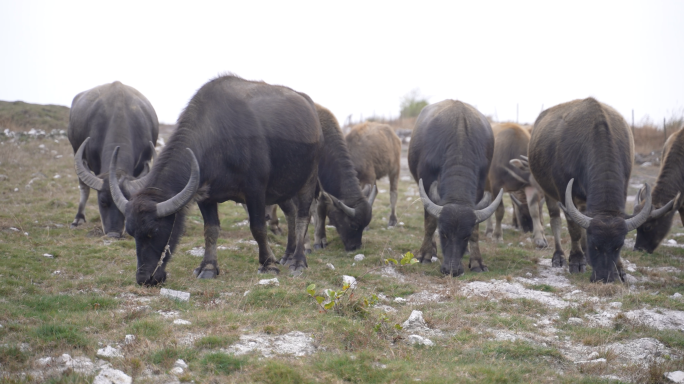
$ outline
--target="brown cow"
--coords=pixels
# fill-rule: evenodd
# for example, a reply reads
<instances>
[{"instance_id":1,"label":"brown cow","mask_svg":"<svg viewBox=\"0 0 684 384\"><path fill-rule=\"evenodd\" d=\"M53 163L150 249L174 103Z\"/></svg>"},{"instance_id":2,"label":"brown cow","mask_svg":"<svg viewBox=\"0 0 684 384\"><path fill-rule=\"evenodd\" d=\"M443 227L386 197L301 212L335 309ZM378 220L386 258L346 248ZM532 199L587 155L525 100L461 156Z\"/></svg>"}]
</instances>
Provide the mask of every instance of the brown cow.
<instances>
[{"instance_id":1,"label":"brown cow","mask_svg":"<svg viewBox=\"0 0 684 384\"><path fill-rule=\"evenodd\" d=\"M395 211L398 194L397 190L400 171L401 141L391 127L385 124L373 122L367 122L355 125L346 136L347 145L360 185L364 186L368 184L375 185L377 180L388 175L390 186L390 199L391 211L388 224L389 228L398 224Z\"/></svg>"},{"instance_id":2,"label":"brown cow","mask_svg":"<svg viewBox=\"0 0 684 384\"><path fill-rule=\"evenodd\" d=\"M530 183L531 174L528 170L524 170L511 164L512 160L519 162L518 157L527 153L530 137L529 131L514 123L495 124L492 128L495 138L494 154L488 176L487 190L491 192L498 191L503 188L505 192L511 193L511 197L514 202L519 225L524 232L532 231L534 235L534 240L537 247L542 248L548 246L544 233L543 225L541 220L542 214L540 203L542 193ZM492 237L499 242L503 242L501 224L505 212L503 202L498 207L496 213L496 227L492 228L491 216L487 221L486 237Z\"/></svg>"}]
</instances>

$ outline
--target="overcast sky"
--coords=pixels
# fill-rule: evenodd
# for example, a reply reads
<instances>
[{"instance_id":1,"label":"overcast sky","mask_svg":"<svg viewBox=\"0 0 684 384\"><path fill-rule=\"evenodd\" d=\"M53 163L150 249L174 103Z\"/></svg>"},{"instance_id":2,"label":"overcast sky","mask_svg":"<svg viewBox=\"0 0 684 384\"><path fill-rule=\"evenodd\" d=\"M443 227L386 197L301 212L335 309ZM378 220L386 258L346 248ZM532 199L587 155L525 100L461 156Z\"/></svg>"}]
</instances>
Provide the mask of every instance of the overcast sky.
<instances>
[{"instance_id":1,"label":"overcast sky","mask_svg":"<svg viewBox=\"0 0 684 384\"><path fill-rule=\"evenodd\" d=\"M619 110L629 122L633 108L637 124L646 114L656 123L684 110L684 1L573 1L569 2L473 1L358 1L189 2L153 1L0 1L0 100L69 105L76 93L117 79L140 90L153 104L161 122L173 123L197 89L216 75L230 71L244 78L285 85L303 92L331 110L342 124L347 116L398 115L401 97L416 88L433 103L449 98L462 100L500 121L515 121L518 105L520 122L533 122L540 110L569 100L593 96Z\"/></svg>"}]
</instances>

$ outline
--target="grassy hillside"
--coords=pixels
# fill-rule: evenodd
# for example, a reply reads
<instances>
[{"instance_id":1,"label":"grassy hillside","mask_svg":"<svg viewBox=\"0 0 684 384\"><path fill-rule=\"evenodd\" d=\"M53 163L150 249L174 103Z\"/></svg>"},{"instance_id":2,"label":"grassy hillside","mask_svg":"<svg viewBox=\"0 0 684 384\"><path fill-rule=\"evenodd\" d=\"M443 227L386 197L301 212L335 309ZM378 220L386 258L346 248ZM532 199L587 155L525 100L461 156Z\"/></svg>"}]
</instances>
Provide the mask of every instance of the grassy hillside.
<instances>
[{"instance_id":1,"label":"grassy hillside","mask_svg":"<svg viewBox=\"0 0 684 384\"><path fill-rule=\"evenodd\" d=\"M32 104L21 101L8 102L6 101L0 101L0 128L15 131L27 131L32 128L45 130L47 132L53 129L67 129L69 117L70 108L65 106Z\"/></svg>"}]
</instances>

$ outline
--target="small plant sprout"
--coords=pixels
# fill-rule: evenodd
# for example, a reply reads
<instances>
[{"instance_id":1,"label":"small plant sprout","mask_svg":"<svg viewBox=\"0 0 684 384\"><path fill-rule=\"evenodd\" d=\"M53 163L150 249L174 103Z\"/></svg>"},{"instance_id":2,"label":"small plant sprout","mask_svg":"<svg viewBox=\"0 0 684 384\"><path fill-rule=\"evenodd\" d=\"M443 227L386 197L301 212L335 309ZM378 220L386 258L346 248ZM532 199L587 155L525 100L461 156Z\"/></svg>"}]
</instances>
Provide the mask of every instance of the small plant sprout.
<instances>
[{"instance_id":1,"label":"small plant sprout","mask_svg":"<svg viewBox=\"0 0 684 384\"><path fill-rule=\"evenodd\" d=\"M407 265L418 263L418 261L411 252L407 252L398 262L396 259L390 258L385 259L385 264L393 263L393 264L402 266Z\"/></svg>"}]
</instances>

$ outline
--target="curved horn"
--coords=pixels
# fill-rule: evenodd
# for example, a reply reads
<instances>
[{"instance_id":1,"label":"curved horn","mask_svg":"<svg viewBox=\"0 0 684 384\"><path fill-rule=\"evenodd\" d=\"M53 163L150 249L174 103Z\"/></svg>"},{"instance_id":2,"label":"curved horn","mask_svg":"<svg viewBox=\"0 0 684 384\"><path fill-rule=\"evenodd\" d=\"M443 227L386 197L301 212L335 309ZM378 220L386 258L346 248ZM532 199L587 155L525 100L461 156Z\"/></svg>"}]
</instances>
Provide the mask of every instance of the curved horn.
<instances>
[{"instance_id":1,"label":"curved horn","mask_svg":"<svg viewBox=\"0 0 684 384\"><path fill-rule=\"evenodd\" d=\"M475 210L479 210L484 208L488 206L491 202L491 194L489 191L485 191L482 198L475 207Z\"/></svg>"},{"instance_id":2,"label":"curved horn","mask_svg":"<svg viewBox=\"0 0 684 384\"><path fill-rule=\"evenodd\" d=\"M194 154L190 148L186 148L190 154L191 158L191 174L187 184L181 192L166 201L157 204L157 217L161 218L176 213L191 201L196 192L199 187L200 177L200 171L198 162Z\"/></svg>"},{"instance_id":3,"label":"curved horn","mask_svg":"<svg viewBox=\"0 0 684 384\"><path fill-rule=\"evenodd\" d=\"M355 208L350 207L345 204L340 200L326 192L324 192L324 193L333 204L336 208L342 211L348 216L351 218L355 217Z\"/></svg>"},{"instance_id":4,"label":"curved horn","mask_svg":"<svg viewBox=\"0 0 684 384\"><path fill-rule=\"evenodd\" d=\"M421 177L419 181L419 189L420 195L424 205L426 211L435 218L439 218L443 207L436 204L432 202L426 193L424 187Z\"/></svg>"},{"instance_id":5,"label":"curved horn","mask_svg":"<svg viewBox=\"0 0 684 384\"><path fill-rule=\"evenodd\" d=\"M83 153L87 144L91 137L87 137L80 146L76 153L74 158L76 173L80 180L89 187L98 191L99 191L103 188L104 182L102 179L96 176L91 172L83 162Z\"/></svg>"},{"instance_id":6,"label":"curved horn","mask_svg":"<svg viewBox=\"0 0 684 384\"><path fill-rule=\"evenodd\" d=\"M657 209L653 209L649 217L649 219L657 219L661 217L670 212L670 211L673 207L676 200L677 201L680 197L681 193L678 193L677 196L662 207Z\"/></svg>"},{"instance_id":7,"label":"curved horn","mask_svg":"<svg viewBox=\"0 0 684 384\"><path fill-rule=\"evenodd\" d=\"M501 188L497 196L491 204L487 207L483 209L473 211L477 217L476 224L480 223L490 217L495 211L498 207L501 201L503 194L503 188Z\"/></svg>"},{"instance_id":8,"label":"curved horn","mask_svg":"<svg viewBox=\"0 0 684 384\"><path fill-rule=\"evenodd\" d=\"M372 207L373 204L378 192L377 186L375 185L373 185L372 189L368 198L368 201L371 207Z\"/></svg>"},{"instance_id":9,"label":"curved horn","mask_svg":"<svg viewBox=\"0 0 684 384\"><path fill-rule=\"evenodd\" d=\"M651 199L651 186L645 183L646 193L644 205L641 211L636 215L631 218L626 220L625 223L627 227L627 232L631 231L637 228L647 221L651 213L652 206Z\"/></svg>"},{"instance_id":10,"label":"curved horn","mask_svg":"<svg viewBox=\"0 0 684 384\"><path fill-rule=\"evenodd\" d=\"M579 211L574 204L572 196L572 187L574 182L574 178L569 181L569 182L566 188L565 200L565 210L572 220L583 228L587 229L592 219Z\"/></svg>"},{"instance_id":11,"label":"curved horn","mask_svg":"<svg viewBox=\"0 0 684 384\"><path fill-rule=\"evenodd\" d=\"M510 193L509 195L512 201L519 207L521 207L523 204L516 198L514 194Z\"/></svg>"},{"instance_id":12,"label":"curved horn","mask_svg":"<svg viewBox=\"0 0 684 384\"><path fill-rule=\"evenodd\" d=\"M525 161L529 161L529 160L528 156L523 155L519 155L520 158Z\"/></svg>"},{"instance_id":13,"label":"curved horn","mask_svg":"<svg viewBox=\"0 0 684 384\"><path fill-rule=\"evenodd\" d=\"M635 211L634 212L636 215L636 210L637 206L641 203L641 192L642 192L644 187L642 186L637 192L637 193L635 197L634 208Z\"/></svg>"},{"instance_id":14,"label":"curved horn","mask_svg":"<svg viewBox=\"0 0 684 384\"><path fill-rule=\"evenodd\" d=\"M118 157L118 153L120 148L118 145L114 150L110 164L109 177L109 185L111 194L115 204L120 211L125 214L126 206L128 201L120 189L118 181L116 177L116 165Z\"/></svg>"}]
</instances>

